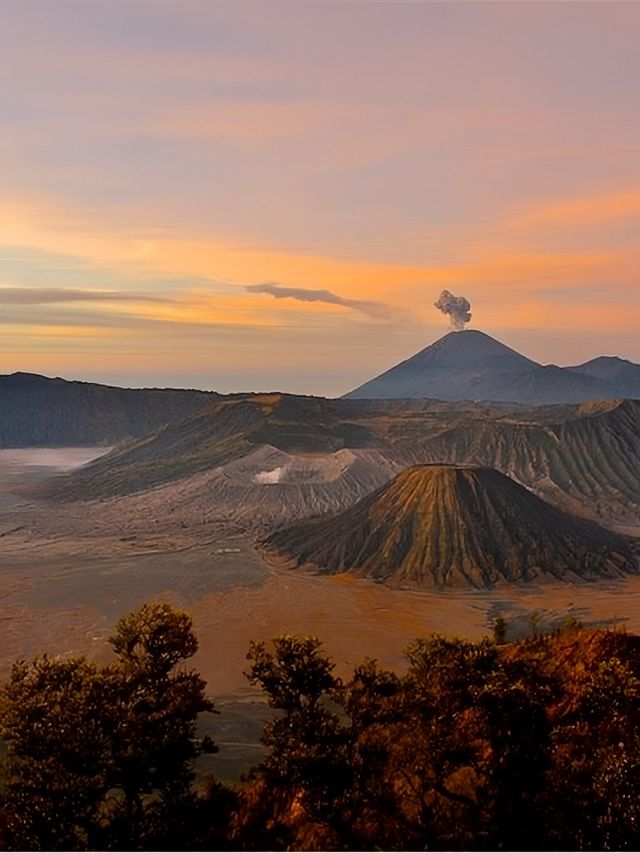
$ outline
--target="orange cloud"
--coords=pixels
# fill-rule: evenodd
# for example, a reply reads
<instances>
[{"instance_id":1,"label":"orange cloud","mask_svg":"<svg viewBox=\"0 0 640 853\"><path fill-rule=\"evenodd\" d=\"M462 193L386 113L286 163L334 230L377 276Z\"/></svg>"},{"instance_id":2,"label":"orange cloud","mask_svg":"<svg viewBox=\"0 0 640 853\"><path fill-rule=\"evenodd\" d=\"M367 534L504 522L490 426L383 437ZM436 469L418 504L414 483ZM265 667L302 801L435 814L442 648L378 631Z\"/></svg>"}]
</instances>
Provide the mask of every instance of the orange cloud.
<instances>
[{"instance_id":1,"label":"orange cloud","mask_svg":"<svg viewBox=\"0 0 640 853\"><path fill-rule=\"evenodd\" d=\"M527 299L508 305L487 306L483 314L487 327L509 329L550 329L561 331L569 325L571 329L597 330L609 328L625 333L635 330L638 325L638 314L628 310L628 306L624 305L581 304L570 301L552 304L533 299Z\"/></svg>"},{"instance_id":2,"label":"orange cloud","mask_svg":"<svg viewBox=\"0 0 640 853\"><path fill-rule=\"evenodd\" d=\"M632 218L640 216L640 191L633 190L598 196L593 196L564 200L547 205L539 206L513 218L511 224L520 227L579 225Z\"/></svg>"},{"instance_id":3,"label":"orange cloud","mask_svg":"<svg viewBox=\"0 0 640 853\"><path fill-rule=\"evenodd\" d=\"M136 117L131 129L160 135L164 137L178 136L193 137L198 139L221 138L248 140L259 146L264 145L266 139L274 138L307 136L322 129L330 130L338 124L352 123L356 124L364 118L365 109L333 103L267 102L240 102L210 106L194 105L175 110L168 116L162 114ZM118 134L124 129L119 126Z\"/></svg>"},{"instance_id":4,"label":"orange cloud","mask_svg":"<svg viewBox=\"0 0 640 853\"><path fill-rule=\"evenodd\" d=\"M92 341L98 338L110 339L114 337L114 331L108 328L97 326L66 326L53 324L45 326L26 324L20 327L20 335L25 338L40 338L63 339L68 342L77 339L85 341L87 339ZM9 327L0 324L0 331L5 338L11 335L13 330ZM26 348L30 347L27 343Z\"/></svg>"},{"instance_id":5,"label":"orange cloud","mask_svg":"<svg viewBox=\"0 0 640 853\"><path fill-rule=\"evenodd\" d=\"M129 291L123 289L123 301L113 300L99 307L104 324L118 328L123 317L139 323L140 333L150 338L164 324L180 327L197 326L242 327L253 330L327 324L355 327L372 321L337 304L315 303L301 304L292 300L266 300L262 294L247 292L244 286L272 280L287 288L331 291L344 300L373 300L411 313L411 322L437 323L432 303L443 286L470 298L475 321L487 322L497 298L502 300L504 316L513 311L511 324L545 325L539 294L608 284L635 287L640 253L637 249L622 249L552 252L542 247L536 251L495 245L496 237L449 252L459 262L439 265L384 263L297 253L266 245L247 244L224 236L148 230L137 233L135 227L90 218L84 213L46 199L5 198L0 203L0 227L4 243L82 259L90 285L91 268L115 271L112 289L117 289L117 274L135 284L135 290L154 294L154 281L174 277L183 283L162 291L168 302L132 302ZM597 211L633 211L640 195L610 195L608 204L597 206ZM542 210L567 218L579 208L569 202L541 208L537 221L543 221ZM221 282L218 290L196 284L201 279ZM69 336L92 324L88 317L85 327L69 322ZM595 215L596 205L579 209L580 216ZM585 309L585 323L595 322L596 316ZM614 315L605 311L601 316L616 322ZM621 322L634 311L625 310ZM56 319L52 326L67 326Z\"/></svg>"}]
</instances>

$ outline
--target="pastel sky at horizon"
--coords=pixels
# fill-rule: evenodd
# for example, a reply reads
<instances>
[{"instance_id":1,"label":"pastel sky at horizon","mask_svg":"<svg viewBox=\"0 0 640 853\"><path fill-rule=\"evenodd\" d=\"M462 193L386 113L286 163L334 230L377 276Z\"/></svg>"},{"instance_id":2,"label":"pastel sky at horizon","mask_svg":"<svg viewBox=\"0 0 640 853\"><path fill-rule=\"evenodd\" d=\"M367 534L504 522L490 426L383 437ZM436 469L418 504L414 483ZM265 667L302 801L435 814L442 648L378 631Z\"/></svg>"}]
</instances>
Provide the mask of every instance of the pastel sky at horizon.
<instances>
[{"instance_id":1,"label":"pastel sky at horizon","mask_svg":"<svg viewBox=\"0 0 640 853\"><path fill-rule=\"evenodd\" d=\"M640 49L640 2L368 2L329 0L198 2L194 0L4 0L0 47L0 374L20 370L117 384L201 387L223 391L276 390L337 396L431 343L450 329L433 304L444 287L471 301L472 324L542 363L574 364L605 353L640 362Z\"/></svg>"}]
</instances>

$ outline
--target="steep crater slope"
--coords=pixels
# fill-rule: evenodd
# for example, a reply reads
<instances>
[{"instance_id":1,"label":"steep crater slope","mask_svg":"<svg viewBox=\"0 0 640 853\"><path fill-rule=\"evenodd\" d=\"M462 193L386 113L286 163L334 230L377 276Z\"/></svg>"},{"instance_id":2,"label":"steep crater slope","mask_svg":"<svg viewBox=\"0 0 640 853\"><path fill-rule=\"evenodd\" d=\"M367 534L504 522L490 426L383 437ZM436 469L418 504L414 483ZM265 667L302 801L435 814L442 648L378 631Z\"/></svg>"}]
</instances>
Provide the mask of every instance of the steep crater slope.
<instances>
[{"instance_id":1,"label":"steep crater slope","mask_svg":"<svg viewBox=\"0 0 640 853\"><path fill-rule=\"evenodd\" d=\"M166 529L183 519L189 529L220 523L229 524L233 528L259 534L269 531L283 522L341 510L383 485L400 470L376 451L342 449L329 453L290 454L265 445L230 463L140 492L102 500L98 505L103 512L123 514L130 518L151 518L161 520Z\"/></svg>"},{"instance_id":2,"label":"steep crater slope","mask_svg":"<svg viewBox=\"0 0 640 853\"><path fill-rule=\"evenodd\" d=\"M400 401L332 400L271 394L223 400L185 418L170 422L146 437L123 444L90 465L56 481L47 493L65 500L85 500L145 493L161 487L167 502L172 502L171 489L179 490L182 500L205 502L213 511L242 503L242 511L257 507L270 519L281 520L347 507L391 478L402 468L421 463L473 464L498 469L561 508L608 523L631 527L640 525L640 402L634 401L529 408L417 400Z\"/></svg>"},{"instance_id":3,"label":"steep crater slope","mask_svg":"<svg viewBox=\"0 0 640 853\"><path fill-rule=\"evenodd\" d=\"M533 489L536 493L564 509L603 521L636 526L640 524L640 401L626 400L583 404L576 406L527 409L516 415L493 419L483 417L460 421L451 427L446 426L438 435L398 437L395 458L407 465L426 462L468 463L495 468Z\"/></svg>"},{"instance_id":4,"label":"steep crater slope","mask_svg":"<svg viewBox=\"0 0 640 853\"><path fill-rule=\"evenodd\" d=\"M325 573L352 572L387 582L421 588L469 586L483 588L502 582L521 583L541 579L567 580L609 578L639 571L639 547L633 540L559 511L494 469L424 464L403 471L393 481L336 516L299 523L277 531L262 541L265 548L296 566L311 566Z\"/></svg>"},{"instance_id":5,"label":"steep crater slope","mask_svg":"<svg viewBox=\"0 0 640 853\"><path fill-rule=\"evenodd\" d=\"M341 449L376 447L379 442L367 425L358 421L358 410L361 406L322 399L273 394L264 394L225 400L208 406L189 417L175 420L139 440L124 443L96 462L55 483L51 492L62 498L80 499L129 494L184 479L198 473L219 470L229 479L235 480L240 469L239 461L262 448L272 448L287 454L333 454ZM270 485L267 477L263 485Z\"/></svg>"}]
</instances>

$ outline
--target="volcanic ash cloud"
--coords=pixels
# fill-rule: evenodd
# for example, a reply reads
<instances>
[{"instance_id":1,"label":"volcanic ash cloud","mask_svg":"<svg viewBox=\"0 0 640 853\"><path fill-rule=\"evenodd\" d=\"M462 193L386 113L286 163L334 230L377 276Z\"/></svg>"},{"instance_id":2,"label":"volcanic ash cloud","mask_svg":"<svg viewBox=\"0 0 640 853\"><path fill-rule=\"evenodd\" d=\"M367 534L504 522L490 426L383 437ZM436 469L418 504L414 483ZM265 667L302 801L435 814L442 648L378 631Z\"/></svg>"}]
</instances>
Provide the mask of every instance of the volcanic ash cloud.
<instances>
[{"instance_id":1,"label":"volcanic ash cloud","mask_svg":"<svg viewBox=\"0 0 640 853\"><path fill-rule=\"evenodd\" d=\"M463 330L466 323L470 322L471 318L470 308L470 304L468 300L462 296L458 297L454 296L451 292L445 289L441 293L438 301L434 303L434 306L447 315L449 315L452 327L457 330Z\"/></svg>"}]
</instances>

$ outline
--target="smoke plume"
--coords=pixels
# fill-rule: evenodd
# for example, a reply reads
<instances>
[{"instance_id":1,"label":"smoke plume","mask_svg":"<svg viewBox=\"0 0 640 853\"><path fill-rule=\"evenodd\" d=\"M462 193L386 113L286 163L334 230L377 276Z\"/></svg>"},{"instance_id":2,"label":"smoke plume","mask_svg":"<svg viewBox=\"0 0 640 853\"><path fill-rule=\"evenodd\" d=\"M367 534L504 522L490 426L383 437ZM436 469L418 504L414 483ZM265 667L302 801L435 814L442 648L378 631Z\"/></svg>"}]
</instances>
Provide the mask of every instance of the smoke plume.
<instances>
[{"instance_id":1,"label":"smoke plume","mask_svg":"<svg viewBox=\"0 0 640 853\"><path fill-rule=\"evenodd\" d=\"M286 466L280 466L268 471L263 471L256 474L253 479L255 483L262 484L275 484L280 483L282 478L286 471Z\"/></svg>"},{"instance_id":2,"label":"smoke plume","mask_svg":"<svg viewBox=\"0 0 640 853\"><path fill-rule=\"evenodd\" d=\"M449 291L445 289L441 293L438 301L434 303L435 307L444 313L450 316L451 325L457 330L463 330L466 323L471 320L470 305L469 301L463 297L456 297Z\"/></svg>"}]
</instances>

